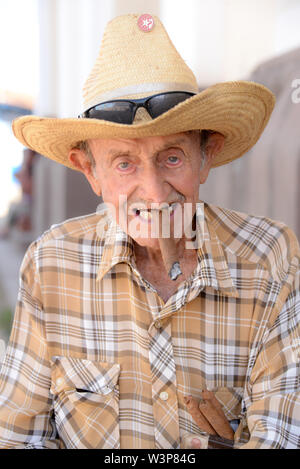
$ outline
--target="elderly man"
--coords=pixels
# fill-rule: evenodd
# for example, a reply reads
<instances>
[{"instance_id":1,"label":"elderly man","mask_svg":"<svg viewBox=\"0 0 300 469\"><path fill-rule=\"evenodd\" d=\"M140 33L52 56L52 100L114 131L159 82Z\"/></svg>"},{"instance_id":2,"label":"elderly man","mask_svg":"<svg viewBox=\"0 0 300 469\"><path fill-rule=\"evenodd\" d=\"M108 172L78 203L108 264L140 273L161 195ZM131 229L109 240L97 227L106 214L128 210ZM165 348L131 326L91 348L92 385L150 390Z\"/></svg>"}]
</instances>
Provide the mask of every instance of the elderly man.
<instances>
[{"instance_id":1,"label":"elderly man","mask_svg":"<svg viewBox=\"0 0 300 469\"><path fill-rule=\"evenodd\" d=\"M205 182L212 167L227 163L241 156L255 144L267 123L275 103L272 94L263 86L247 82L221 83L198 94L195 78L175 49L159 19L146 15L128 15L114 19L107 27L99 56L84 89L85 109L79 119L50 119L27 116L14 121L14 134L25 145L58 162L84 173L95 193L107 204L95 213L55 225L30 246L22 263L20 289L11 337L2 369L0 407L0 447L53 448L107 448L166 449L220 447L237 448L296 448L299 444L299 403L297 399L299 348L299 250L294 233L281 223L204 204L199 197L199 186Z\"/></svg>"}]
</instances>

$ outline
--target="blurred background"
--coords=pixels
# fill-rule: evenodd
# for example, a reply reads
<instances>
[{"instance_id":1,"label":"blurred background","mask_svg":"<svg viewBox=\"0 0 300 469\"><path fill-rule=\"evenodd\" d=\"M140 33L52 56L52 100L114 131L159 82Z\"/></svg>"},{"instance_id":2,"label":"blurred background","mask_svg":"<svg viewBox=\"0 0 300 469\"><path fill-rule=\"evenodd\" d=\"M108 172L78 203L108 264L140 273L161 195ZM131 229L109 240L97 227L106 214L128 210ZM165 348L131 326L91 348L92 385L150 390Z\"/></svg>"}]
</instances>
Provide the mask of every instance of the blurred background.
<instances>
[{"instance_id":1,"label":"blurred background","mask_svg":"<svg viewBox=\"0 0 300 469\"><path fill-rule=\"evenodd\" d=\"M19 268L27 246L53 224L58 223L68 218L94 212L99 202L82 175L57 164L23 147L12 135L11 122L15 117L31 113L47 117L76 117L82 110L81 89L98 54L101 39L106 23L115 16L128 13L148 13L160 16L170 36L181 55L196 75L200 90L217 82L243 79L256 81L269 87L277 96L277 104L269 124L262 137L249 154L229 165L213 170L200 195L203 200L228 208L281 220L293 228L300 238L300 216L298 208L300 193L298 179L300 172L300 142L299 138L300 106L300 0L184 0L41 0L0 0L0 129L1 145L0 198L0 341L7 341L17 297Z\"/></svg>"}]
</instances>

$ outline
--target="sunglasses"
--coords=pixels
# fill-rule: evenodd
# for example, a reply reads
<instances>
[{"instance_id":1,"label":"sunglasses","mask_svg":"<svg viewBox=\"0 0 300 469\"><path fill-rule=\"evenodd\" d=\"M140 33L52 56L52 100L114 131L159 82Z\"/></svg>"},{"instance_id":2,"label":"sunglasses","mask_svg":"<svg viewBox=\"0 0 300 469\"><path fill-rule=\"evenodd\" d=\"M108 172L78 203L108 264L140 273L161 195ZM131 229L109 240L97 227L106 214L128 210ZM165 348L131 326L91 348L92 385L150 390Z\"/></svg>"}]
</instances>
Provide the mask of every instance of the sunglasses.
<instances>
[{"instance_id":1,"label":"sunglasses","mask_svg":"<svg viewBox=\"0 0 300 469\"><path fill-rule=\"evenodd\" d=\"M140 99L122 100L114 100L103 102L92 107L77 117L82 118L88 118L99 119L122 124L132 124L136 113L137 109L141 107L145 108L151 117L155 118L166 112L178 104L195 95L195 93L183 92L173 91L175 92L169 92L157 94L150 97Z\"/></svg>"}]
</instances>

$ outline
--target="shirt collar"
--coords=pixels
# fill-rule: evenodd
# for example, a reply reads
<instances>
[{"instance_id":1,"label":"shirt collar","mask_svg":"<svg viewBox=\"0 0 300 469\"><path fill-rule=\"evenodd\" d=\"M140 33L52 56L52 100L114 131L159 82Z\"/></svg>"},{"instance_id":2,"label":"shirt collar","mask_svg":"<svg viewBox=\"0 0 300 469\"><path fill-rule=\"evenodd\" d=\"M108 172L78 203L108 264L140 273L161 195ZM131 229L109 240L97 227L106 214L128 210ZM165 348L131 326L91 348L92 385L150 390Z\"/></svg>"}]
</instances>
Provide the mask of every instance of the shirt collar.
<instances>
[{"instance_id":1,"label":"shirt collar","mask_svg":"<svg viewBox=\"0 0 300 469\"><path fill-rule=\"evenodd\" d=\"M107 211L106 213L106 217L102 219L102 226L100 230L98 224L97 230L101 231L104 239L103 249L101 259L101 263L97 275L97 280L101 280L108 271L112 269L116 264L124 262L130 265L132 264L133 252L133 241L120 227L110 215Z\"/></svg>"},{"instance_id":2,"label":"shirt collar","mask_svg":"<svg viewBox=\"0 0 300 469\"><path fill-rule=\"evenodd\" d=\"M228 296L235 297L239 296L228 266L223 245L217 235L212 222L203 211L197 218L196 237L197 244L196 245L198 256L198 265L195 274L190 282L191 288L198 288L202 286L211 287ZM100 281L115 265L126 262L132 269L134 266L134 246L132 238L125 233L109 214L104 220L104 241L101 262L96 279ZM203 208L205 204L200 204Z\"/></svg>"},{"instance_id":3,"label":"shirt collar","mask_svg":"<svg viewBox=\"0 0 300 469\"><path fill-rule=\"evenodd\" d=\"M205 215L199 224L197 224L197 236L199 248L197 248L198 258L198 264L195 275L192 281L192 285L196 287L202 285L213 288L228 296L234 297L238 297L239 295L237 290L227 262L224 246L218 237L213 225Z\"/></svg>"}]
</instances>

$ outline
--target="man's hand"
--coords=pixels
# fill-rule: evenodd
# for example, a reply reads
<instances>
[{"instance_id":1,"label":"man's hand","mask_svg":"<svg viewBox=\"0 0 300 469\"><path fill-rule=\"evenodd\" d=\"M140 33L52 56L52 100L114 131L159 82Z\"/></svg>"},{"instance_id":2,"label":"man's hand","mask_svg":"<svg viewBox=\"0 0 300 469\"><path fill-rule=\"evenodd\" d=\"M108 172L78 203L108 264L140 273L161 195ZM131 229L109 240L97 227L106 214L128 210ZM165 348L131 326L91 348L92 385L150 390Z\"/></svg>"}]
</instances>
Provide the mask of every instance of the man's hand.
<instances>
[{"instance_id":1,"label":"man's hand","mask_svg":"<svg viewBox=\"0 0 300 469\"><path fill-rule=\"evenodd\" d=\"M207 436L196 436L192 434L187 433L183 435L182 440L182 448L185 449L208 449L208 443L209 437Z\"/></svg>"},{"instance_id":2,"label":"man's hand","mask_svg":"<svg viewBox=\"0 0 300 469\"><path fill-rule=\"evenodd\" d=\"M212 435L198 435L186 433L182 438L182 448L185 449L233 449L234 441L222 438L218 436Z\"/></svg>"}]
</instances>

